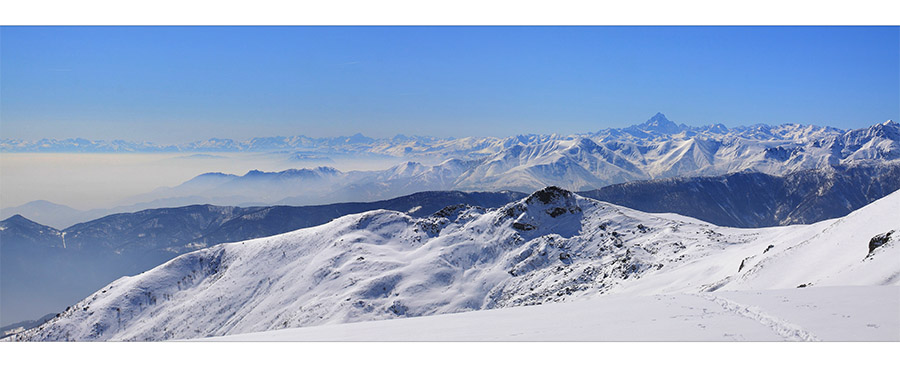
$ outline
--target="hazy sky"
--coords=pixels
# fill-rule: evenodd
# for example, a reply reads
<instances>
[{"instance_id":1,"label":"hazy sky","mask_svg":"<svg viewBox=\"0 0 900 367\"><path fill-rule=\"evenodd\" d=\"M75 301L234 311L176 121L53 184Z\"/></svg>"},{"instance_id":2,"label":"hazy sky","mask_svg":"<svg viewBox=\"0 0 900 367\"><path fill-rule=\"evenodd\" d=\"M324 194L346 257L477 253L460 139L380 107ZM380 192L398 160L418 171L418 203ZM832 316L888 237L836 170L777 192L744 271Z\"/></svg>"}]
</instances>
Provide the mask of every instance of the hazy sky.
<instances>
[{"instance_id":1,"label":"hazy sky","mask_svg":"<svg viewBox=\"0 0 900 367\"><path fill-rule=\"evenodd\" d=\"M639 123L660 111L672 120L693 125L720 123L730 125L791 122L857 128L900 117L900 27L3 27L0 33L0 134L4 138L61 138L118 139L172 143L205 139L284 135L333 136L357 133L383 138L400 133L445 136L504 136L522 133L576 133Z\"/></svg>"}]
</instances>

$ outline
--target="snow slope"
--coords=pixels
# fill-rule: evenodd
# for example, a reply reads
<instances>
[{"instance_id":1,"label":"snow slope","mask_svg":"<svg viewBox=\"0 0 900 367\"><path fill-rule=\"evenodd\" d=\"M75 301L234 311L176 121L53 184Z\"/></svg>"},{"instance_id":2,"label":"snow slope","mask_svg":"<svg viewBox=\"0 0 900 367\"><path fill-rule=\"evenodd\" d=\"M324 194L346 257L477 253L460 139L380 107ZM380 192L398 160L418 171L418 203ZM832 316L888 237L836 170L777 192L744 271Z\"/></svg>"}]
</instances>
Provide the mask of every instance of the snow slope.
<instances>
[{"instance_id":1,"label":"snow slope","mask_svg":"<svg viewBox=\"0 0 900 367\"><path fill-rule=\"evenodd\" d=\"M714 296L726 290L786 289L801 286L898 285L900 268L896 234L870 253L868 244L874 236L899 229L900 192L888 196L841 219L806 225L760 229L724 228L673 214L649 214L589 199L551 186L493 211L461 206L450 207L430 217L416 219L399 212L379 210L342 217L324 225L261 239L220 245L180 256L148 272L115 281L38 328L16 335L17 340L163 340L228 335L296 327L432 315L570 301L607 293L632 297L685 293Z\"/></svg>"},{"instance_id":2,"label":"snow slope","mask_svg":"<svg viewBox=\"0 0 900 367\"><path fill-rule=\"evenodd\" d=\"M151 209L133 213L119 213L58 230L35 223L21 216L15 216L0 222L0 326L26 319L35 319L52 311L53 315L121 276L132 275L151 269L181 254L221 243L264 237L322 224L344 215L379 209L388 209L407 213L414 217L427 216L449 205L464 204L489 208L495 208L527 195L508 192L496 193L423 192L372 203L340 203L318 206L295 207L283 206L242 208L199 205L176 208Z\"/></svg>"},{"instance_id":3,"label":"snow slope","mask_svg":"<svg viewBox=\"0 0 900 367\"><path fill-rule=\"evenodd\" d=\"M401 319L296 328L200 339L204 341L783 341L900 341L900 286L865 286L861 287L832 287L755 291L720 292L703 294L672 294L636 297L612 295L563 303Z\"/></svg>"}]
</instances>

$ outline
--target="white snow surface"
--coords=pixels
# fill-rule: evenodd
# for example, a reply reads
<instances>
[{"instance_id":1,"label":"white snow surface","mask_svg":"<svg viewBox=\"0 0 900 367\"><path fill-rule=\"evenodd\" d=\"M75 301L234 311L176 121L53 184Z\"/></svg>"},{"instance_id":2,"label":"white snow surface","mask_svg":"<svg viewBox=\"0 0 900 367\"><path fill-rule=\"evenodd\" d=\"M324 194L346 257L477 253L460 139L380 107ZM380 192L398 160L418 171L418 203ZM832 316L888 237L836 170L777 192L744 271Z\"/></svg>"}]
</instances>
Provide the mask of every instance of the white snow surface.
<instances>
[{"instance_id":1,"label":"white snow surface","mask_svg":"<svg viewBox=\"0 0 900 367\"><path fill-rule=\"evenodd\" d=\"M840 328L829 329L829 316L814 322L789 307L770 307L781 288L797 307L807 300L801 295L816 294L824 301L836 297L866 297L871 291L882 304L863 314L882 317L870 322L895 337L899 331L894 313L879 309L897 310L896 287L900 282L900 258L897 244L898 230L887 243L869 253L868 246L873 236L900 229L900 192L894 193L842 218L809 225L755 229L724 228L673 214L649 214L581 197L561 189L547 188L496 210L453 206L428 218L416 219L399 212L380 210L345 216L324 225L260 239L214 246L178 257L150 271L113 282L41 326L15 336L16 340L168 340L241 334L311 326L392 319L574 301L570 304L501 310L497 315L560 314L577 328L577 312L635 312L619 320L615 330L627 330L627 320L667 319L664 329L644 335L638 331L592 334L539 327L543 321L522 321L550 334L523 334L520 339L659 340L842 340ZM676 305L684 309L690 322L702 324L704 309L721 315L714 320L729 328L679 333L683 322L673 318ZM479 334L446 334L462 337L519 339L502 331ZM831 308L835 314L870 310L852 303ZM884 338L852 328L845 338ZM480 312L463 322L475 323L490 312ZM584 321L587 328L605 320ZM346 330L333 325L316 330Z\"/></svg>"},{"instance_id":2,"label":"white snow surface","mask_svg":"<svg viewBox=\"0 0 900 367\"><path fill-rule=\"evenodd\" d=\"M698 294L670 294L650 296L635 296L611 295L570 302L401 319L296 328L201 339L193 339L204 341L783 341L900 341L900 286L854 286L755 291L734 291Z\"/></svg>"}]
</instances>

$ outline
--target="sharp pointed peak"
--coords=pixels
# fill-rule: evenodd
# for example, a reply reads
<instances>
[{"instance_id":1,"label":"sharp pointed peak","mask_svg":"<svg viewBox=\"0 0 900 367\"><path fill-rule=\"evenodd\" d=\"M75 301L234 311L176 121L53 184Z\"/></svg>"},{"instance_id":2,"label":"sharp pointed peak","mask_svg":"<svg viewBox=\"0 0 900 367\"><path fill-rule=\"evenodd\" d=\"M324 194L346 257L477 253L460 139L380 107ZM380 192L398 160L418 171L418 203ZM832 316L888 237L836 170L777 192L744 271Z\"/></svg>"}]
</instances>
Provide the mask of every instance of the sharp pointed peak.
<instances>
[{"instance_id":1,"label":"sharp pointed peak","mask_svg":"<svg viewBox=\"0 0 900 367\"><path fill-rule=\"evenodd\" d=\"M657 126L671 125L675 125L675 123L667 118L662 112L658 112L645 122L644 125Z\"/></svg>"},{"instance_id":2,"label":"sharp pointed peak","mask_svg":"<svg viewBox=\"0 0 900 367\"><path fill-rule=\"evenodd\" d=\"M666 117L663 113L659 112L645 122L639 125L635 125L631 127L641 131L667 134L675 134L684 130L684 125L680 126Z\"/></svg>"}]
</instances>

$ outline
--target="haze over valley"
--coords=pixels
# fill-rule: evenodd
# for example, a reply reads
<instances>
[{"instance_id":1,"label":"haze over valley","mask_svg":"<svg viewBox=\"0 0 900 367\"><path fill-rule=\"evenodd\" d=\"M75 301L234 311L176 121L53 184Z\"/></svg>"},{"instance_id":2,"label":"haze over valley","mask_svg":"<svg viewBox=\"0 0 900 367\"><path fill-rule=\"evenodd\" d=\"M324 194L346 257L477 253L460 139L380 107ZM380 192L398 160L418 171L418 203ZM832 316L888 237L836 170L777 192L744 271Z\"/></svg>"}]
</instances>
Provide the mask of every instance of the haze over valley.
<instances>
[{"instance_id":1,"label":"haze over valley","mask_svg":"<svg viewBox=\"0 0 900 367\"><path fill-rule=\"evenodd\" d=\"M502 138L486 137L440 138L399 136L389 139L373 139L358 135L334 138L282 137L238 141L215 139L176 146L110 144L102 141L52 141L30 142L6 139L1 141L3 178L2 216L17 214L32 216L51 203L70 207L55 210L70 212L44 222L60 228L113 213L159 207L204 204L245 206L282 204L303 205L382 200L426 190L511 191L530 192L551 184L575 191L590 190L624 182L675 177L717 176L749 170L779 176L808 170L865 165L893 164L900 161L900 127L891 120L855 130L793 124L728 128L722 125L696 127L674 123L659 112L644 123L621 129L606 129L578 135L520 135ZM152 153L156 150L179 150L183 153Z\"/></svg>"}]
</instances>

